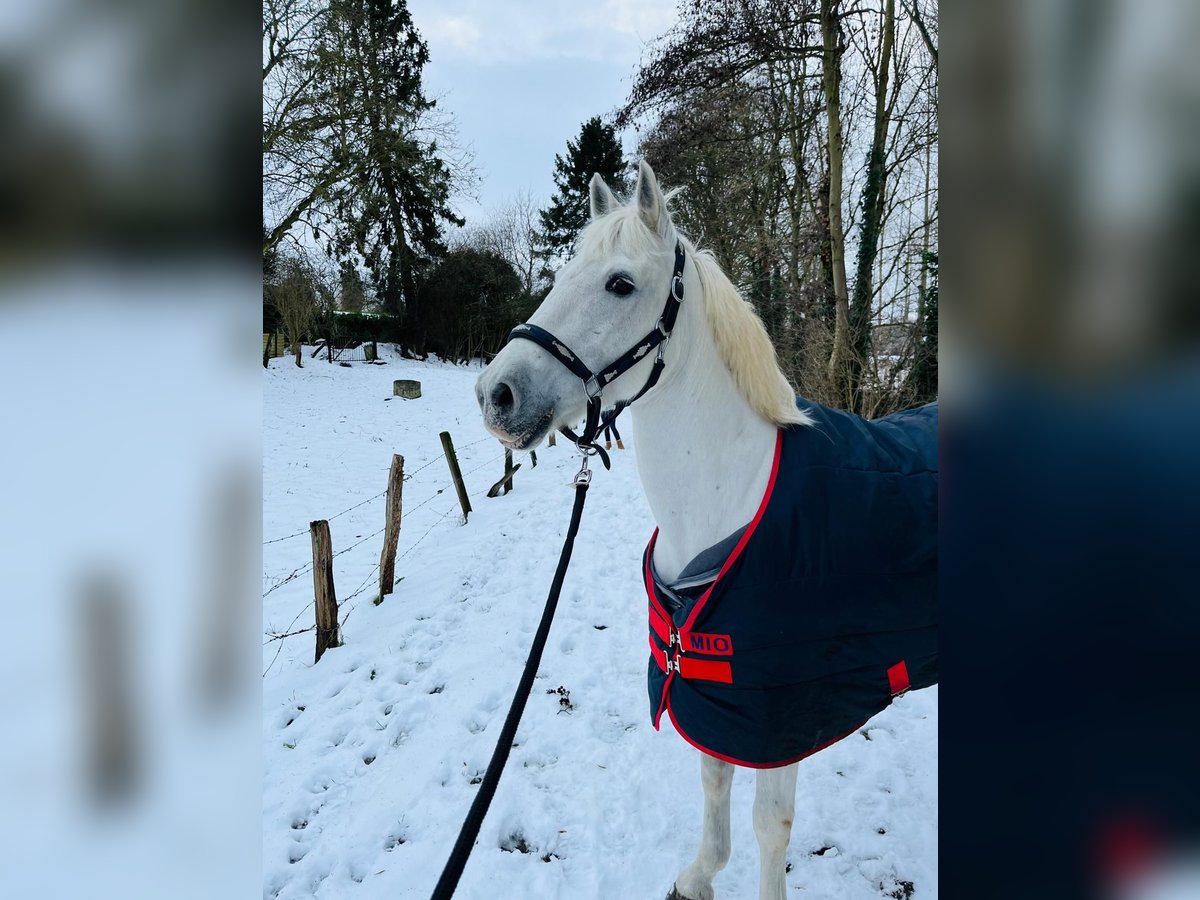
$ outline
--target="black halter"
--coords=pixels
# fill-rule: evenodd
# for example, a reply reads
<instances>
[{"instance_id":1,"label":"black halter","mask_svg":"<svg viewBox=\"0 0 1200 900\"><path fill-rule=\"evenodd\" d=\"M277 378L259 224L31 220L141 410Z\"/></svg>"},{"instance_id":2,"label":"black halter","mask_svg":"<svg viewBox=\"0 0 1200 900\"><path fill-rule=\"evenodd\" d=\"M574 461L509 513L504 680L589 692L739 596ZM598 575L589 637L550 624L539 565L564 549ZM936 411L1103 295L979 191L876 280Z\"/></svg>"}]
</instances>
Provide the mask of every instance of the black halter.
<instances>
[{"instance_id":1,"label":"black halter","mask_svg":"<svg viewBox=\"0 0 1200 900\"><path fill-rule=\"evenodd\" d=\"M654 329L616 360L598 373L593 373L566 344L541 327L527 323L519 325L510 332L509 339L522 338L538 344L583 381L588 398L585 424L581 436L565 426L559 431L585 452L598 454L606 468L610 467L608 455L596 442L596 438L603 428L613 420L625 406L631 405L657 383L664 367L664 351L674 326L684 296L683 273L685 254L681 243L677 239L673 274L664 309ZM601 422L603 388L634 366L657 347L658 352L650 374L642 388L626 403Z\"/></svg>"}]
</instances>

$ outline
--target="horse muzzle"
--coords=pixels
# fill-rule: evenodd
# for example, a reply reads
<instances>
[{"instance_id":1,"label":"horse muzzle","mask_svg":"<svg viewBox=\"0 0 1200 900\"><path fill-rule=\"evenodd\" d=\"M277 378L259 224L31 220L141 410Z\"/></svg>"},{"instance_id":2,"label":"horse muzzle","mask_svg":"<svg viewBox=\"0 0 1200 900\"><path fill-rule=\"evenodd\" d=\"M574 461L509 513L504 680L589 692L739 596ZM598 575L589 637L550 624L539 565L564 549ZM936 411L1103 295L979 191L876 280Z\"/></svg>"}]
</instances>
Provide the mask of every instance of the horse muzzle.
<instances>
[{"instance_id":1,"label":"horse muzzle","mask_svg":"<svg viewBox=\"0 0 1200 900\"><path fill-rule=\"evenodd\" d=\"M476 386L476 394L481 410L485 428L508 449L525 450L538 444L549 430L555 415L555 398L531 386L523 377L506 377L490 368L479 377Z\"/></svg>"}]
</instances>

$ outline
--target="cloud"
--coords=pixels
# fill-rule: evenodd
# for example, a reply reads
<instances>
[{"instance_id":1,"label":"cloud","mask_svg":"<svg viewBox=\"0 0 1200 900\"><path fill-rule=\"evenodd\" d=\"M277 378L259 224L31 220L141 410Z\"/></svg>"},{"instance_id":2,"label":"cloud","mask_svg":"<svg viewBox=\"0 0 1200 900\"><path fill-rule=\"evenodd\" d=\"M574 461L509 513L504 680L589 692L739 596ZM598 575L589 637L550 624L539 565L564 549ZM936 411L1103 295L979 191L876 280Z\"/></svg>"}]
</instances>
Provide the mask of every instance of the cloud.
<instances>
[{"instance_id":1,"label":"cloud","mask_svg":"<svg viewBox=\"0 0 1200 900\"><path fill-rule=\"evenodd\" d=\"M638 61L643 44L667 29L675 19L675 0L609 0L585 5L564 0L511 0L483 2L479 0L411 0L409 5L417 25L429 43L431 54L442 60L459 59L481 65L524 63L557 59L574 59L632 66Z\"/></svg>"},{"instance_id":2,"label":"cloud","mask_svg":"<svg viewBox=\"0 0 1200 900\"><path fill-rule=\"evenodd\" d=\"M436 17L424 22L418 22L418 27L429 44L452 54L472 55L476 52L482 33L481 25L470 17L462 15L445 15Z\"/></svg>"},{"instance_id":3,"label":"cloud","mask_svg":"<svg viewBox=\"0 0 1200 900\"><path fill-rule=\"evenodd\" d=\"M667 30L674 22L676 18L675 6L674 2L647 2L647 0L606 0L600 7L599 18L603 21L608 21L614 30L645 42Z\"/></svg>"}]
</instances>

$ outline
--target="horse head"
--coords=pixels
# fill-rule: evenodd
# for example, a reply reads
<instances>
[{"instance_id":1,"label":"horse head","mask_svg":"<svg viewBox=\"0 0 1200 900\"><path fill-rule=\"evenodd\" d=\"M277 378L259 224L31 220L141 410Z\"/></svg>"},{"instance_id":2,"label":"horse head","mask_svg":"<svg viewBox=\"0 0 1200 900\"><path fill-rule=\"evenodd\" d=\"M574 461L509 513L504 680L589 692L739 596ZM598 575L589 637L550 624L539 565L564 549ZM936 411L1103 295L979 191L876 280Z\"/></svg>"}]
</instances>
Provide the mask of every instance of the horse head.
<instances>
[{"instance_id":1,"label":"horse head","mask_svg":"<svg viewBox=\"0 0 1200 900\"><path fill-rule=\"evenodd\" d=\"M477 380L476 392L486 428L508 448L523 450L537 445L550 430L579 423L592 399L602 390L604 406L629 401L648 380L656 354L648 350L638 356L639 344L660 327L675 272L672 265L677 239L665 198L649 165L642 161L632 200L622 205L598 174L590 183L590 221L578 238L575 255L557 272L553 288L527 323L543 336L540 345L532 340L510 340ZM622 356L633 363L610 380L603 377ZM588 381L579 372L595 373L601 381Z\"/></svg>"}]
</instances>

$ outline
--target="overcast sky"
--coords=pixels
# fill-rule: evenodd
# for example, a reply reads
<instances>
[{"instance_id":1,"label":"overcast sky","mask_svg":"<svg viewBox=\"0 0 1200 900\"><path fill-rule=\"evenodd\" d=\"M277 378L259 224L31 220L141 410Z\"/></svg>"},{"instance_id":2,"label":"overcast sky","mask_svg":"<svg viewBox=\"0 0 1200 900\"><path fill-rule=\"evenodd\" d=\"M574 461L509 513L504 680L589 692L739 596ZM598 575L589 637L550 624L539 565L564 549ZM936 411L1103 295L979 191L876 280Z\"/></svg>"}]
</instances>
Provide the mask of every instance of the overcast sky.
<instances>
[{"instance_id":1,"label":"overcast sky","mask_svg":"<svg viewBox=\"0 0 1200 900\"><path fill-rule=\"evenodd\" d=\"M576 137L583 122L592 116L608 114L625 100L643 45L669 28L676 18L674 0L408 0L414 21L428 44L431 60L425 71L427 90L433 95L447 94L441 104L456 116L462 141L474 147L476 165L482 178L478 204L466 200L458 206L470 221L522 190L530 189L541 204L554 192L552 177L554 154L565 152L566 140ZM626 135L626 152L633 150L631 135Z\"/></svg>"}]
</instances>

